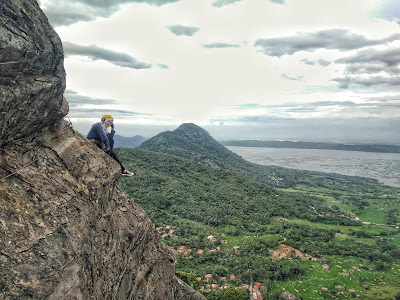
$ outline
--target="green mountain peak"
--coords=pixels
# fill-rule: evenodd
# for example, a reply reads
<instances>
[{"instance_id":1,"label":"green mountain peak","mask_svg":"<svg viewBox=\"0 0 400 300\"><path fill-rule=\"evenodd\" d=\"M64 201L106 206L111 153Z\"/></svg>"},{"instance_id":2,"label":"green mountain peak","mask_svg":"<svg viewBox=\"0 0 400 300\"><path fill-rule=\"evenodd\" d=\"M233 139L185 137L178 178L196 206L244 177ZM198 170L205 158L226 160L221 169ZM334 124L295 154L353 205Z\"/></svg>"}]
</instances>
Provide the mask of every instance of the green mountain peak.
<instances>
[{"instance_id":1,"label":"green mountain peak","mask_svg":"<svg viewBox=\"0 0 400 300\"><path fill-rule=\"evenodd\" d=\"M143 143L140 148L147 150L174 155L189 159L209 165L215 168L220 168L229 169L232 164L247 164L247 162L238 155L227 149L213 138L211 136L207 131L195 124L191 123L184 123L173 131L166 131L159 134Z\"/></svg>"}]
</instances>

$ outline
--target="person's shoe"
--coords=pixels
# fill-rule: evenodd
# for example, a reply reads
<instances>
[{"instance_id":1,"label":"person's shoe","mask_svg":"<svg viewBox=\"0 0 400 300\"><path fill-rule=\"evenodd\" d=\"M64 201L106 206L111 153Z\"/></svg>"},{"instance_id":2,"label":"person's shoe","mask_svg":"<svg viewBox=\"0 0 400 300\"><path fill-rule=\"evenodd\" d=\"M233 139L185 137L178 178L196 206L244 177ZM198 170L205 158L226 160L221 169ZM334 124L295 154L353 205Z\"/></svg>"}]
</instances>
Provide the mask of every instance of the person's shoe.
<instances>
[{"instance_id":1,"label":"person's shoe","mask_svg":"<svg viewBox=\"0 0 400 300\"><path fill-rule=\"evenodd\" d=\"M123 176L132 176L135 174L132 172L130 172L127 170L124 171L120 174Z\"/></svg>"}]
</instances>

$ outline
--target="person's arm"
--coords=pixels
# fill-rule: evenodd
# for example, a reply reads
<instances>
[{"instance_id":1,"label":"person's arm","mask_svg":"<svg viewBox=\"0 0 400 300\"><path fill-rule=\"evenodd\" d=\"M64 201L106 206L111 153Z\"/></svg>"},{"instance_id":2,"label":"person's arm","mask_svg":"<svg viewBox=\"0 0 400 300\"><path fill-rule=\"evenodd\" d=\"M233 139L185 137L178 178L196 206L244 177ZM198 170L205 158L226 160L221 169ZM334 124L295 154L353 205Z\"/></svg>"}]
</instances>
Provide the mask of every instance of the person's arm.
<instances>
[{"instance_id":1,"label":"person's arm","mask_svg":"<svg viewBox=\"0 0 400 300\"><path fill-rule=\"evenodd\" d=\"M116 131L114 129L114 125L112 122L111 127L111 132L106 134L108 135L107 136L112 139L114 138L114 135Z\"/></svg>"},{"instance_id":2,"label":"person's arm","mask_svg":"<svg viewBox=\"0 0 400 300\"><path fill-rule=\"evenodd\" d=\"M97 133L101 140L104 144L105 145L107 150L110 150L110 146L108 138L104 132L103 129L100 124L96 126L96 129Z\"/></svg>"}]
</instances>

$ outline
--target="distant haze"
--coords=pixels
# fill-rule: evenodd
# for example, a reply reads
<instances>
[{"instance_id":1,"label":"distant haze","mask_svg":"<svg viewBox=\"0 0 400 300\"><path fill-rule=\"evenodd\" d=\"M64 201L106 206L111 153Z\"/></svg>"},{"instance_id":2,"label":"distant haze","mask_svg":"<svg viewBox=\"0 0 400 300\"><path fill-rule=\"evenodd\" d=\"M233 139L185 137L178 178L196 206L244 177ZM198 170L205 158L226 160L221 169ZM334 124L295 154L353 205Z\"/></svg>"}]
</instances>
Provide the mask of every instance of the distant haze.
<instances>
[{"instance_id":1,"label":"distant haze","mask_svg":"<svg viewBox=\"0 0 400 300\"><path fill-rule=\"evenodd\" d=\"M397 120L389 120L383 121L371 120L368 122L356 120L352 120L337 122L331 122L324 120L297 120L289 122L279 121L272 121L264 126L256 125L239 126L229 125L218 125L200 126L211 134L211 136L217 140L230 140L251 139L305 141L318 142L366 143L385 144L400 145L400 122ZM131 137L139 135L149 138L163 131L176 129L179 126L131 125L122 124L118 126L118 119L116 122L116 130L118 134L127 137ZM77 130L86 136L91 126L89 123L84 124L80 123L73 125Z\"/></svg>"}]
</instances>

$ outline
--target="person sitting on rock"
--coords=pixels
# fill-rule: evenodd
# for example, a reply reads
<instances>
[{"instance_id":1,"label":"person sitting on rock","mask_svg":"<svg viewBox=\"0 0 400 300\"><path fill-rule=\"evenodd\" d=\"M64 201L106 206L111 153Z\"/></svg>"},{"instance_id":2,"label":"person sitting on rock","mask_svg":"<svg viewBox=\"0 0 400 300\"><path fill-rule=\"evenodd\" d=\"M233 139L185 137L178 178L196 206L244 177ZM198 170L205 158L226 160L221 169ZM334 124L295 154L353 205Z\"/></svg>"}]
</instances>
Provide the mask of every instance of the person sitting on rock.
<instances>
[{"instance_id":1,"label":"person sitting on rock","mask_svg":"<svg viewBox=\"0 0 400 300\"><path fill-rule=\"evenodd\" d=\"M102 116L101 122L95 123L91 128L87 136L88 139L92 141L101 149L105 150L105 152L109 154L112 158L118 162L121 167L121 175L126 176L131 176L135 174L128 171L122 164L115 153L113 151L114 140L113 138L115 133L113 121L113 117L108 114ZM108 133L108 129L111 125L111 131L112 132Z\"/></svg>"}]
</instances>

